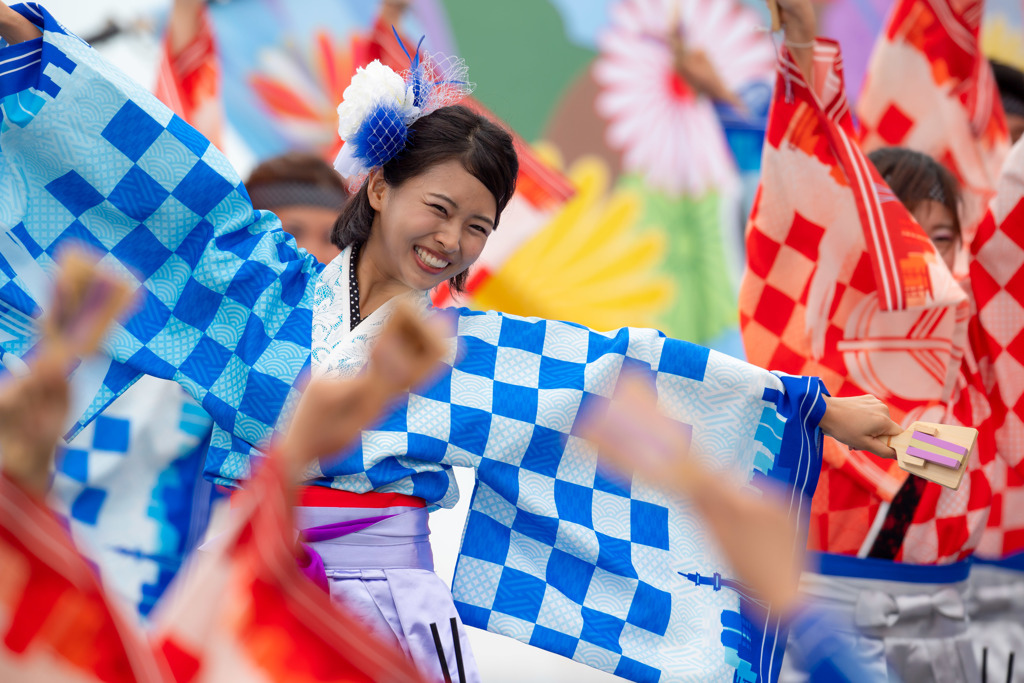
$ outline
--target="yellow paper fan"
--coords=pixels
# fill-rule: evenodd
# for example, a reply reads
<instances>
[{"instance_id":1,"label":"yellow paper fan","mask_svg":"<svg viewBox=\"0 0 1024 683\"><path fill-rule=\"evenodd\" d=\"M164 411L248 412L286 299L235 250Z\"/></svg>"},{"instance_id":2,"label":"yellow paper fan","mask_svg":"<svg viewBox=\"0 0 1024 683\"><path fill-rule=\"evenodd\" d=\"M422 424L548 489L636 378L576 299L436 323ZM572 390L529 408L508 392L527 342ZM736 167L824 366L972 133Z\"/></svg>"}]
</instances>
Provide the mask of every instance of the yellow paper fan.
<instances>
[{"instance_id":1,"label":"yellow paper fan","mask_svg":"<svg viewBox=\"0 0 1024 683\"><path fill-rule=\"evenodd\" d=\"M640 198L626 190L609 191L609 172L603 161L593 158L578 160L568 175L578 191L548 224L514 254L474 292L474 305L481 308L575 322L600 330L627 326L654 327L662 314L673 304L674 289L672 280L659 272L667 248L665 233L651 228L641 232L636 228L642 207Z\"/></svg>"}]
</instances>

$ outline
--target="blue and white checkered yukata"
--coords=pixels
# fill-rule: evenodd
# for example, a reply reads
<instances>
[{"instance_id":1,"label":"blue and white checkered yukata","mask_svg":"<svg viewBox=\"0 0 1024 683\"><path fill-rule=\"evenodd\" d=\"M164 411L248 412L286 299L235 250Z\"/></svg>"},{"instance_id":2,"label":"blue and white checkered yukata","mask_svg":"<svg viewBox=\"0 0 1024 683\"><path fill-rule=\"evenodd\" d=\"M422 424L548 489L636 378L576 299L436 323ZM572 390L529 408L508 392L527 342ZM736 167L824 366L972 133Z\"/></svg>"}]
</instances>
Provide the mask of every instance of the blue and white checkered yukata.
<instances>
[{"instance_id":1,"label":"blue and white checkered yukata","mask_svg":"<svg viewBox=\"0 0 1024 683\"><path fill-rule=\"evenodd\" d=\"M211 508L218 495L212 484L201 476L213 421L175 382L143 377L58 451L49 502L65 520L79 549L97 566L106 586L146 619L189 555L204 535Z\"/></svg>"},{"instance_id":2,"label":"blue and white checkered yukata","mask_svg":"<svg viewBox=\"0 0 1024 683\"><path fill-rule=\"evenodd\" d=\"M577 433L580 410L607 401L626 370L646 374L657 388L661 409L692 429L694 458L757 491L771 478L791 484L793 523L804 523L820 466L820 419L824 412L823 389L817 379L779 376L651 330L625 329L604 333L561 322L461 309L446 311L456 329L445 371L432 385L411 391L348 452L320 464L314 483L355 492L393 492L420 497L431 507L450 507L458 497L452 466L474 467L478 477L451 591L464 623L504 634L635 681L772 681L779 670L786 631L778 614L733 578L694 511L641 484L603 476L593 450ZM260 446L286 425L307 371L342 375L358 370L388 307L348 330L348 251L325 268L297 247L272 214L253 210L238 176L219 152L162 104L105 62L37 5L22 5L19 10L43 29L43 37L0 50L0 197L0 302L3 325L24 331L5 345L6 352L24 358L37 342L32 322L46 306L45 283L21 273L53 273L55 251L76 239L101 252L103 263L133 279L142 294L141 308L103 344L107 359L83 364L77 371L93 377L93 397L81 409L71 437L139 377L147 374L177 381L216 421L205 474L215 482L234 486L248 477Z\"/></svg>"}]
</instances>

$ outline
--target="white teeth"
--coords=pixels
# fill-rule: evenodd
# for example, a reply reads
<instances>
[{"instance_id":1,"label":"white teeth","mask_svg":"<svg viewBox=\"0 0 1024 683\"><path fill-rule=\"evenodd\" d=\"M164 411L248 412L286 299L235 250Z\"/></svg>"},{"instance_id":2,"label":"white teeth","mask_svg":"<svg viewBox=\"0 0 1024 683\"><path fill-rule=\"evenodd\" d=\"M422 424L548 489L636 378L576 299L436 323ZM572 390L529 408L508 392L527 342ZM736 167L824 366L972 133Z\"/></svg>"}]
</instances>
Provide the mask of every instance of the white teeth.
<instances>
[{"instance_id":1,"label":"white teeth","mask_svg":"<svg viewBox=\"0 0 1024 683\"><path fill-rule=\"evenodd\" d=\"M437 258L419 247L414 247L416 252L423 261L424 263L433 268L443 268L448 266L449 262Z\"/></svg>"}]
</instances>

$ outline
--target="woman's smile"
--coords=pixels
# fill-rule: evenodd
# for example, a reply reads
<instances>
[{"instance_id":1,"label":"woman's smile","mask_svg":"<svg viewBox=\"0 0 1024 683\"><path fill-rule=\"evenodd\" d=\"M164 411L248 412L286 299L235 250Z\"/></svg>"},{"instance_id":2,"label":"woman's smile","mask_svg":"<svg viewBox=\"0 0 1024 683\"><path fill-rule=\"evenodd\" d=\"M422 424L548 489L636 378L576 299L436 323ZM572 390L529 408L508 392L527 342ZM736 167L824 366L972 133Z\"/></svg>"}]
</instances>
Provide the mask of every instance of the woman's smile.
<instances>
[{"instance_id":1,"label":"woman's smile","mask_svg":"<svg viewBox=\"0 0 1024 683\"><path fill-rule=\"evenodd\" d=\"M445 259L435 252L427 249L421 246L417 245L413 249L418 265L424 270L431 274L436 275L441 273L450 265L449 261Z\"/></svg>"}]
</instances>

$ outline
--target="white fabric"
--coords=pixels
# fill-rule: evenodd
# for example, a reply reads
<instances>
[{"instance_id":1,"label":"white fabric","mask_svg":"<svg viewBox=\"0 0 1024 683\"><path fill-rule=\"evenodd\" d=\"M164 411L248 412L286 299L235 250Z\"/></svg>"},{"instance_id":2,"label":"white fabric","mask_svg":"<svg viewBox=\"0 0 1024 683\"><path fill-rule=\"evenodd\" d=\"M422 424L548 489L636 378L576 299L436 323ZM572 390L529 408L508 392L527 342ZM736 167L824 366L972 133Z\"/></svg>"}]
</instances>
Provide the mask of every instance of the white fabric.
<instances>
[{"instance_id":1,"label":"white fabric","mask_svg":"<svg viewBox=\"0 0 1024 683\"><path fill-rule=\"evenodd\" d=\"M986 667L989 681L1001 683L1008 680L1006 675L1009 669L1009 654L1014 653L1013 683L1024 683L1024 605L1024 572L976 563L972 568L968 584L968 605L971 622L970 633L974 646L975 655L980 666L984 651L987 661Z\"/></svg>"},{"instance_id":2,"label":"white fabric","mask_svg":"<svg viewBox=\"0 0 1024 683\"><path fill-rule=\"evenodd\" d=\"M314 305L311 352L313 373L318 377L349 378L357 374L368 359L372 345L396 304L404 300L423 312L430 306L426 292L414 292L394 297L360 322L355 329L351 329L349 282L352 248L348 247L325 267L314 290Z\"/></svg>"},{"instance_id":3,"label":"white fabric","mask_svg":"<svg viewBox=\"0 0 1024 683\"><path fill-rule=\"evenodd\" d=\"M801 591L805 598L832 615L834 622L842 625L843 633L839 636L848 642L850 649L862 657L868 669L873 672L872 681L901 681L905 683L980 683L980 669L975 659L969 634L966 603L967 581L949 584L928 584L828 576L807 572L801 579ZM779 683L802 683L809 680L807 674L800 670L801 652L789 642L779 679Z\"/></svg>"}]
</instances>

